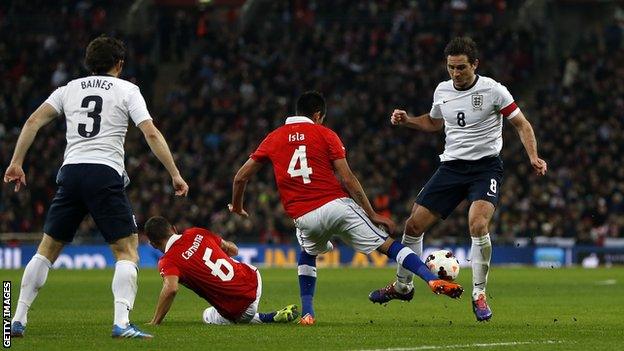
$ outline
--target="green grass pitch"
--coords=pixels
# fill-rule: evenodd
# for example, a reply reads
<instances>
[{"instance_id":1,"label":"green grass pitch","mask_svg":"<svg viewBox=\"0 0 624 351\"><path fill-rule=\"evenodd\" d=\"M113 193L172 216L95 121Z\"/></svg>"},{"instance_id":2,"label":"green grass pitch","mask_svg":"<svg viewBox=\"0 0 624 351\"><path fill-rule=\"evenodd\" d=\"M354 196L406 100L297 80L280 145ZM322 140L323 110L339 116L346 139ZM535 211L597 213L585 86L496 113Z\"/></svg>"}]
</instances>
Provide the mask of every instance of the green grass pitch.
<instances>
[{"instance_id":1,"label":"green grass pitch","mask_svg":"<svg viewBox=\"0 0 624 351\"><path fill-rule=\"evenodd\" d=\"M565 269L509 268L493 267L487 295L495 316L490 323L477 323L471 311L469 294L457 301L431 294L422 281L416 281L417 292L411 303L392 302L384 306L374 305L367 300L368 291L382 286L394 278L394 269L320 269L316 297L317 324L308 328L293 324L214 326L202 325L201 314L207 303L182 287L170 312L161 326L155 327L143 325L151 318L162 281L155 270L141 269L139 276L139 290L131 320L156 336L153 340L114 340L109 337L112 323L112 294L110 290L112 270L94 271L52 271L31 310L25 339L13 339L12 350L321 350L359 350L382 349L415 350L613 350L622 348L624 324L624 267L588 270L577 268ZM296 269L261 269L264 282L261 311L273 310L291 303L299 304ZM3 280L13 281L12 301L14 309L17 299L22 271L0 270ZM458 281L469 288L471 276L469 269L463 269Z\"/></svg>"}]
</instances>

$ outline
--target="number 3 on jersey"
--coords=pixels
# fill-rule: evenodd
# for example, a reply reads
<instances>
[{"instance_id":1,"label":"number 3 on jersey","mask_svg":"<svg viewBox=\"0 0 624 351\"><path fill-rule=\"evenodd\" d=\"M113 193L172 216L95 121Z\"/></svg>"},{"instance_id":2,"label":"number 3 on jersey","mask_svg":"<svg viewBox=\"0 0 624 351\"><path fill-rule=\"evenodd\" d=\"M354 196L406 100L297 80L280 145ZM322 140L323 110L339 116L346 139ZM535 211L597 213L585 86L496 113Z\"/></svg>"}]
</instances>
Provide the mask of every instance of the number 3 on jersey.
<instances>
[{"instance_id":1,"label":"number 3 on jersey","mask_svg":"<svg viewBox=\"0 0 624 351\"><path fill-rule=\"evenodd\" d=\"M78 126L78 133L83 137L88 138L96 136L100 132L101 116L103 101L102 97L95 95L86 96L82 101L81 106L83 108L89 108L89 107L93 101L94 105L92 111L87 111L87 117L93 119L92 130L87 132L87 125L84 123L80 123Z\"/></svg>"},{"instance_id":2,"label":"number 3 on jersey","mask_svg":"<svg viewBox=\"0 0 624 351\"><path fill-rule=\"evenodd\" d=\"M312 168L308 167L306 151L306 146L301 144L294 152L291 158L289 166L287 172L292 178L297 177L303 177L303 184L309 184L311 181L310 176L313 172ZM295 168L298 162L300 168Z\"/></svg>"}]
</instances>

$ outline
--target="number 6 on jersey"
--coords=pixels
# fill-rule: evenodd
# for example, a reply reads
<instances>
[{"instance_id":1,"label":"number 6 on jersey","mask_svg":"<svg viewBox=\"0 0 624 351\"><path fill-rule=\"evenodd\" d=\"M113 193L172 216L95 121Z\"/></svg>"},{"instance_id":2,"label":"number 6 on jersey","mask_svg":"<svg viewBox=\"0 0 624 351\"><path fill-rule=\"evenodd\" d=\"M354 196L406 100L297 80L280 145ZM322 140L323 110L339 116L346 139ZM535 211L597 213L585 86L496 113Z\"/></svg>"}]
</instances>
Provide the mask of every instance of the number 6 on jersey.
<instances>
[{"instance_id":1,"label":"number 6 on jersey","mask_svg":"<svg viewBox=\"0 0 624 351\"><path fill-rule=\"evenodd\" d=\"M211 248L207 247L203 256L204 261L206 266L211 269L211 274L219 278L223 281L230 281L234 276L234 269L230 262L222 258L218 259L213 262L211 259L211 256L213 251ZM227 274L220 268L223 267L227 269Z\"/></svg>"},{"instance_id":2,"label":"number 6 on jersey","mask_svg":"<svg viewBox=\"0 0 624 351\"><path fill-rule=\"evenodd\" d=\"M313 172L312 168L308 166L306 152L306 146L301 144L294 152L291 159L287 172L292 178L297 177L303 177L303 184L309 184L311 181L310 176ZM296 169L297 161L299 161L299 167L301 168Z\"/></svg>"}]
</instances>

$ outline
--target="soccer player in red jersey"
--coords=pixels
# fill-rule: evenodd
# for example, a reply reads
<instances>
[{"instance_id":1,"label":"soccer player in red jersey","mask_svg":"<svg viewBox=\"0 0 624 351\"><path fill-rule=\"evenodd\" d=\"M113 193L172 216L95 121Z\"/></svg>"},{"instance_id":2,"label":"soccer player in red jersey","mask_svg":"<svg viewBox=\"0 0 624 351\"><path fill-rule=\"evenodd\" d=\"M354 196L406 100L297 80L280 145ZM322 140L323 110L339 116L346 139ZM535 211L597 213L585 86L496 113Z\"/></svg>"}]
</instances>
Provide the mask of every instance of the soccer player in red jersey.
<instances>
[{"instance_id":1,"label":"soccer player in red jersey","mask_svg":"<svg viewBox=\"0 0 624 351\"><path fill-rule=\"evenodd\" d=\"M237 255L238 249L235 244L206 229L194 227L186 230L179 236L175 229L165 218L156 216L149 219L145 225L145 232L153 246L164 253L157 264L164 281L154 316L149 324L160 324L171 307L180 283L193 291L212 305L203 311L203 321L208 324L257 323L290 322L298 317L297 305L290 305L279 311L268 313L257 313L262 287L261 275L255 267L237 261L231 257Z\"/></svg>"},{"instance_id":2,"label":"soccer player in red jersey","mask_svg":"<svg viewBox=\"0 0 624 351\"><path fill-rule=\"evenodd\" d=\"M228 206L231 212L244 216L248 215L243 206L244 188L251 176L260 170L264 163L269 162L273 164L276 182L285 211L295 222L297 238L302 249L298 263L298 270L302 308L301 324L307 325L314 324L313 298L316 281L316 256L333 249L330 239L335 235L339 236L358 251L367 254L375 250L385 254L426 281L435 293L442 293L455 298L460 296L463 290L458 284L438 279L410 249L395 241L379 225L393 232L395 225L392 220L375 213L361 185L350 169L346 159L346 151L339 137L329 128L322 126L326 111L324 96L317 92L306 92L298 98L296 108L297 116L288 117L285 124L269 134L234 177L232 203ZM336 174L340 177L342 184L338 181Z\"/></svg>"}]
</instances>

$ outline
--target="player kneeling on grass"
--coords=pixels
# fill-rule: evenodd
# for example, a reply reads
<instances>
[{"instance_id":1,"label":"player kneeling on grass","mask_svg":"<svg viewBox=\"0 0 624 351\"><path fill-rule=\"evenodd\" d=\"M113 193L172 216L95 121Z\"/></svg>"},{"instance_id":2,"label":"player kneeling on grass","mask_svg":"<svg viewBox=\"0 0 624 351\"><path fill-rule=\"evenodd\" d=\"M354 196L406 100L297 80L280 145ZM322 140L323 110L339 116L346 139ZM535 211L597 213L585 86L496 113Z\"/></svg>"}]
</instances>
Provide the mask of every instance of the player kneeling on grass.
<instances>
[{"instance_id":1,"label":"player kneeling on grass","mask_svg":"<svg viewBox=\"0 0 624 351\"><path fill-rule=\"evenodd\" d=\"M232 259L238 252L237 246L206 229L200 228L191 228L178 235L175 229L165 218L157 216L149 219L144 228L151 245L164 253L158 263L160 273L163 278L163 285L154 316L149 324L159 325L171 307L180 283L193 291L212 305L203 311L203 321L208 324L257 323L290 322L298 318L297 305L290 305L276 312L264 313L257 313L262 289L261 275L255 267Z\"/></svg>"}]
</instances>

